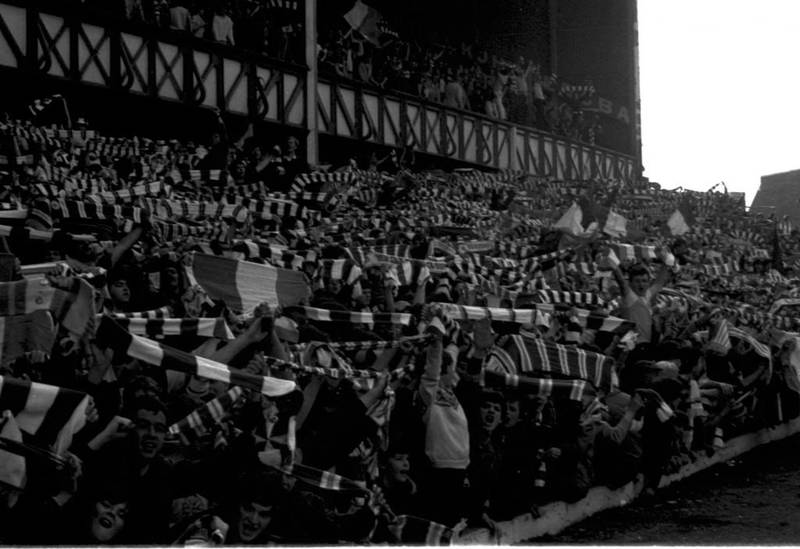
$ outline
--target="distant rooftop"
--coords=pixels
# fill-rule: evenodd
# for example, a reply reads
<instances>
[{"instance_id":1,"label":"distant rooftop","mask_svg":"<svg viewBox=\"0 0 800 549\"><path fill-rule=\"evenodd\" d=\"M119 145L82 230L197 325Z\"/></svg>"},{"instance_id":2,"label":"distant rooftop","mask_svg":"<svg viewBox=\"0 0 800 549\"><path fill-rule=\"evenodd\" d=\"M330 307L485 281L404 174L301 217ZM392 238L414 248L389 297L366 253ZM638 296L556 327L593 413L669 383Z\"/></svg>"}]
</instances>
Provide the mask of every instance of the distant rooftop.
<instances>
[{"instance_id":1,"label":"distant rooftop","mask_svg":"<svg viewBox=\"0 0 800 549\"><path fill-rule=\"evenodd\" d=\"M800 169L786 172L762 176L760 187L754 198L751 207L751 211L767 214L774 213L779 217L788 216L795 226L800 225Z\"/></svg>"}]
</instances>

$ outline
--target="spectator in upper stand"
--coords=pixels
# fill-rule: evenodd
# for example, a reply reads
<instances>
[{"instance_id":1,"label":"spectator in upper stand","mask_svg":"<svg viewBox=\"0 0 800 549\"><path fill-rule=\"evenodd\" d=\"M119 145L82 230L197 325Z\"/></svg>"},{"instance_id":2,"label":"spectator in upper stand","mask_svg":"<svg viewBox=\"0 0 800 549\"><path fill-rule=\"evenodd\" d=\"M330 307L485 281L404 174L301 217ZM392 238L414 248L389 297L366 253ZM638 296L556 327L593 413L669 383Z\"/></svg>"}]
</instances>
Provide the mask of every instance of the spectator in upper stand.
<instances>
[{"instance_id":1,"label":"spectator in upper stand","mask_svg":"<svg viewBox=\"0 0 800 549\"><path fill-rule=\"evenodd\" d=\"M348 61L349 57L346 51L340 49L335 51L334 60L334 68L338 76L345 78L352 78L352 70Z\"/></svg>"},{"instance_id":2,"label":"spectator in upper stand","mask_svg":"<svg viewBox=\"0 0 800 549\"><path fill-rule=\"evenodd\" d=\"M257 0L246 0L240 16L235 23L240 46L254 51L261 52L266 52L265 31L268 27L266 13L266 7L265 3Z\"/></svg>"},{"instance_id":3,"label":"spectator in upper stand","mask_svg":"<svg viewBox=\"0 0 800 549\"><path fill-rule=\"evenodd\" d=\"M226 127L220 111L216 109L215 114L214 126L211 136L211 145L208 152L198 165L198 169L203 169L214 170L212 169L226 170L228 166L229 153L230 149Z\"/></svg>"},{"instance_id":4,"label":"spectator in upper stand","mask_svg":"<svg viewBox=\"0 0 800 549\"><path fill-rule=\"evenodd\" d=\"M141 0L125 0L124 3L125 14L125 18L129 21L142 22L145 20L144 13Z\"/></svg>"},{"instance_id":5,"label":"spectator in upper stand","mask_svg":"<svg viewBox=\"0 0 800 549\"><path fill-rule=\"evenodd\" d=\"M207 31L207 23L203 16L203 11L196 2L193 2L191 6L190 30L193 35L198 38L205 38Z\"/></svg>"},{"instance_id":6,"label":"spectator in upper stand","mask_svg":"<svg viewBox=\"0 0 800 549\"><path fill-rule=\"evenodd\" d=\"M365 54L358 58L356 65L356 72L358 80L363 83L369 84L373 84L373 67L371 58Z\"/></svg>"},{"instance_id":7,"label":"spectator in upper stand","mask_svg":"<svg viewBox=\"0 0 800 549\"><path fill-rule=\"evenodd\" d=\"M212 38L214 41L224 43L231 46L235 46L233 22L229 14L229 10L220 4L215 10L212 22Z\"/></svg>"},{"instance_id":8,"label":"spectator in upper stand","mask_svg":"<svg viewBox=\"0 0 800 549\"><path fill-rule=\"evenodd\" d=\"M500 113L497 102L495 94L492 90L487 88L483 93L484 105L484 114L491 118L500 119Z\"/></svg>"},{"instance_id":9,"label":"spectator in upper stand","mask_svg":"<svg viewBox=\"0 0 800 549\"><path fill-rule=\"evenodd\" d=\"M283 185L285 171L282 154L280 146L275 145L265 154L255 167L255 173L258 180L263 181L267 184L271 192L283 192L289 188Z\"/></svg>"},{"instance_id":10,"label":"spectator in upper stand","mask_svg":"<svg viewBox=\"0 0 800 549\"><path fill-rule=\"evenodd\" d=\"M169 27L171 22L170 7L170 3L166 0L153 0L153 15L152 20L158 27L167 28Z\"/></svg>"},{"instance_id":11,"label":"spectator in upper stand","mask_svg":"<svg viewBox=\"0 0 800 549\"><path fill-rule=\"evenodd\" d=\"M169 12L170 24L170 29L181 31L191 31L191 27L190 23L191 15L189 11L185 6L185 0L172 0Z\"/></svg>"},{"instance_id":12,"label":"spectator in upper stand","mask_svg":"<svg viewBox=\"0 0 800 549\"><path fill-rule=\"evenodd\" d=\"M545 115L545 109L546 99L543 87L543 79L541 73L540 65L534 65L529 75L530 83L530 89L532 93L533 104L535 111L535 118L534 122L540 127L544 127L547 123L547 119Z\"/></svg>"},{"instance_id":13,"label":"spectator in upper stand","mask_svg":"<svg viewBox=\"0 0 800 549\"><path fill-rule=\"evenodd\" d=\"M513 91L512 99L514 111L510 118L516 122L528 125L532 125L533 101L533 95L529 87L530 74L533 69L533 65L531 61L526 62L521 56L516 65L514 66L511 78L511 87Z\"/></svg>"},{"instance_id":14,"label":"spectator in upper stand","mask_svg":"<svg viewBox=\"0 0 800 549\"><path fill-rule=\"evenodd\" d=\"M464 79L460 68L458 72L452 71L448 71L448 79L445 89L444 105L450 107L466 110L470 108L469 100L462 83Z\"/></svg>"},{"instance_id":15,"label":"spectator in upper stand","mask_svg":"<svg viewBox=\"0 0 800 549\"><path fill-rule=\"evenodd\" d=\"M502 120L508 120L508 114L504 102L510 76L509 67L503 64L502 66L498 67L493 78L492 87L493 94L498 116L496 117Z\"/></svg>"},{"instance_id":16,"label":"spectator in upper stand","mask_svg":"<svg viewBox=\"0 0 800 549\"><path fill-rule=\"evenodd\" d=\"M286 144L286 152L283 156L282 163L285 170L286 179L291 183L297 175L308 171L308 164L298 152L300 142L296 136L288 136Z\"/></svg>"},{"instance_id":17,"label":"spectator in upper stand","mask_svg":"<svg viewBox=\"0 0 800 549\"><path fill-rule=\"evenodd\" d=\"M419 85L419 95L424 99L433 102L439 102L441 98L439 92L439 88L434 77L430 72L427 72L422 75Z\"/></svg>"}]
</instances>

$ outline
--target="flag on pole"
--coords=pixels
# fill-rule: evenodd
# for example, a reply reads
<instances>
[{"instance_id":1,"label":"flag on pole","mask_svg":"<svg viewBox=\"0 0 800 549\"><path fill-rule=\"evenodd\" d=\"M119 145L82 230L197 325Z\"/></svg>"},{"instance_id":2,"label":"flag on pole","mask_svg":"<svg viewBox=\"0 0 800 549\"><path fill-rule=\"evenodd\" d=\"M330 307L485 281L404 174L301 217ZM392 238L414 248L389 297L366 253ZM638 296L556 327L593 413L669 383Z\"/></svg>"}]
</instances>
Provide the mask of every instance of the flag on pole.
<instances>
[{"instance_id":1,"label":"flag on pole","mask_svg":"<svg viewBox=\"0 0 800 549\"><path fill-rule=\"evenodd\" d=\"M380 29L379 25L382 19L381 14L374 8L365 4L360 0L356 0L355 5L343 16L352 29L360 33L369 41L376 45L380 46L383 33Z\"/></svg>"},{"instance_id":2,"label":"flag on pole","mask_svg":"<svg viewBox=\"0 0 800 549\"><path fill-rule=\"evenodd\" d=\"M671 216L667 222L667 225L670 231L673 236L679 236L684 234L688 232L690 228L680 210L676 209Z\"/></svg>"},{"instance_id":3,"label":"flag on pole","mask_svg":"<svg viewBox=\"0 0 800 549\"><path fill-rule=\"evenodd\" d=\"M584 230L582 225L583 215L581 208L577 203L573 202L571 206L553 226L554 229L558 229L574 236L577 236L583 234Z\"/></svg>"},{"instance_id":4,"label":"flag on pole","mask_svg":"<svg viewBox=\"0 0 800 549\"><path fill-rule=\"evenodd\" d=\"M621 237L626 236L627 232L626 227L627 222L626 218L610 209L608 215L603 231L610 236L618 238Z\"/></svg>"}]
</instances>

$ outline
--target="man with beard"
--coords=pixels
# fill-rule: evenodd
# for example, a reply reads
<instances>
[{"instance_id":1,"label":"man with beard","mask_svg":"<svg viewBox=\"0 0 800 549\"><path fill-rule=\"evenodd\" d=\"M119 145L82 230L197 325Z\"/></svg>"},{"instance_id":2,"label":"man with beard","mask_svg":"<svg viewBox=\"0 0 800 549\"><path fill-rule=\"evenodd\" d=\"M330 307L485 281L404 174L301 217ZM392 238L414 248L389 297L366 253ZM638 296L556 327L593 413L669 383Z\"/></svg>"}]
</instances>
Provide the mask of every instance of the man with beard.
<instances>
[{"instance_id":1,"label":"man with beard","mask_svg":"<svg viewBox=\"0 0 800 549\"><path fill-rule=\"evenodd\" d=\"M115 417L104 430L87 445L91 455L87 456L87 472L100 478L110 475L120 475L132 489L130 494L126 524L131 535L131 543L163 544L167 542L168 520L170 513L172 497L172 470L160 455L167 432L166 411L162 402L153 396L145 396L131 404L127 419Z\"/></svg>"}]
</instances>

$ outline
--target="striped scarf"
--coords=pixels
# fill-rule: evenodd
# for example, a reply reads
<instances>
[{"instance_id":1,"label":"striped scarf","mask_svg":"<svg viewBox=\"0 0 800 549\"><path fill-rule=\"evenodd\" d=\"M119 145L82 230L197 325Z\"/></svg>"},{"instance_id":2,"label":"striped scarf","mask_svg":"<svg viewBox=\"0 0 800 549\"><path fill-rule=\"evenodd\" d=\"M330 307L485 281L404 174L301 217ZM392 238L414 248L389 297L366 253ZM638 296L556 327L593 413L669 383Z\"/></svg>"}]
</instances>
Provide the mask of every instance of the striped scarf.
<instances>
[{"instance_id":1,"label":"striped scarf","mask_svg":"<svg viewBox=\"0 0 800 549\"><path fill-rule=\"evenodd\" d=\"M46 448L51 448L57 454L61 455L69 448L74 434L81 430L85 424L89 397L84 393L51 385L20 380L6 376L0 376L0 410L9 410L14 417L20 430L30 435L37 444Z\"/></svg>"},{"instance_id":2,"label":"striped scarf","mask_svg":"<svg viewBox=\"0 0 800 549\"><path fill-rule=\"evenodd\" d=\"M60 199L52 202L54 216L64 218L72 218L98 220L115 219L131 219L138 224L150 214L143 208L125 205L121 206L117 205L99 204L91 202L85 202L74 200Z\"/></svg>"},{"instance_id":3,"label":"striped scarf","mask_svg":"<svg viewBox=\"0 0 800 549\"><path fill-rule=\"evenodd\" d=\"M642 245L636 245L616 243L610 245L620 260L636 261L651 260L656 259L656 252L654 246Z\"/></svg>"},{"instance_id":4,"label":"striped scarf","mask_svg":"<svg viewBox=\"0 0 800 549\"><path fill-rule=\"evenodd\" d=\"M266 260L277 267L295 270L301 270L305 262L318 263L316 252L312 250L294 251L275 246L267 242L257 241L246 239L245 240L235 240L231 250L243 253L245 259L249 259L260 258Z\"/></svg>"},{"instance_id":5,"label":"striped scarf","mask_svg":"<svg viewBox=\"0 0 800 549\"><path fill-rule=\"evenodd\" d=\"M731 343L729 335L728 321L723 318L713 325L709 335L709 340L707 345L707 349L722 355L726 355L731 350Z\"/></svg>"},{"instance_id":6,"label":"striped scarf","mask_svg":"<svg viewBox=\"0 0 800 549\"><path fill-rule=\"evenodd\" d=\"M614 376L614 360L608 356L571 346L566 346L536 338L527 337L519 335L509 335L501 338L490 351L485 361L485 368L491 371L512 374L541 375L581 379L591 382L596 388L608 391L611 387Z\"/></svg>"},{"instance_id":7,"label":"striped scarf","mask_svg":"<svg viewBox=\"0 0 800 549\"><path fill-rule=\"evenodd\" d=\"M179 421L169 427L169 435L183 435L189 443L194 441L209 433L215 424L219 424L229 413L232 407L240 398L243 394L242 388L238 386L233 386L225 393L201 406Z\"/></svg>"},{"instance_id":8,"label":"striped scarf","mask_svg":"<svg viewBox=\"0 0 800 549\"><path fill-rule=\"evenodd\" d=\"M576 380L537 378L508 373L496 372L484 369L481 375L483 384L488 386L516 388L543 397L581 401L587 388L587 382L583 380Z\"/></svg>"},{"instance_id":9,"label":"striped scarf","mask_svg":"<svg viewBox=\"0 0 800 549\"><path fill-rule=\"evenodd\" d=\"M412 262L406 261L400 264L393 264L389 270L387 277L393 281L398 286L419 286L425 283L430 277L430 271L427 266L419 262Z\"/></svg>"},{"instance_id":10,"label":"striped scarf","mask_svg":"<svg viewBox=\"0 0 800 549\"><path fill-rule=\"evenodd\" d=\"M348 285L352 285L362 276L362 269L352 261L348 259L336 259L330 260L326 259L321 262L317 277L324 279L339 280Z\"/></svg>"},{"instance_id":11,"label":"striped scarf","mask_svg":"<svg viewBox=\"0 0 800 549\"><path fill-rule=\"evenodd\" d=\"M443 261L413 259L400 257L376 252L370 253L370 258L378 262L393 264L399 266L410 264L423 266L429 269L429 271L442 273L447 271L448 267L448 263Z\"/></svg>"},{"instance_id":12,"label":"striped scarf","mask_svg":"<svg viewBox=\"0 0 800 549\"><path fill-rule=\"evenodd\" d=\"M157 338L168 336L208 337L229 340L235 339L224 319L220 318L126 318L116 318L116 323L132 334L146 336L150 338Z\"/></svg>"},{"instance_id":13,"label":"striped scarf","mask_svg":"<svg viewBox=\"0 0 800 549\"><path fill-rule=\"evenodd\" d=\"M447 316L456 320L479 320L486 319L523 324L536 324L542 313L552 314L557 311L555 304L541 303L529 304L534 308L528 309L511 309L456 305L447 303L436 303ZM629 321L620 318L593 313L584 309L571 309L570 314L582 328L613 333L624 333L635 329L635 324Z\"/></svg>"},{"instance_id":14,"label":"striped scarf","mask_svg":"<svg viewBox=\"0 0 800 549\"><path fill-rule=\"evenodd\" d=\"M306 319L325 322L340 322L356 324L369 324L384 323L405 325L409 325L412 317L410 314L398 313L369 313L346 311L331 310L309 307L298 307L286 307L285 312L294 311L302 313Z\"/></svg>"},{"instance_id":15,"label":"striped scarf","mask_svg":"<svg viewBox=\"0 0 800 549\"><path fill-rule=\"evenodd\" d=\"M450 545L452 539L454 534L453 530L444 525L410 515L400 515L396 517L397 521L391 527L399 543L403 545L413 545L436 546Z\"/></svg>"},{"instance_id":16,"label":"striped scarf","mask_svg":"<svg viewBox=\"0 0 800 549\"><path fill-rule=\"evenodd\" d=\"M729 337L748 342L755 353L771 362L772 358L772 354L769 346L758 341L755 337L740 329L732 326L728 326Z\"/></svg>"},{"instance_id":17,"label":"striped scarf","mask_svg":"<svg viewBox=\"0 0 800 549\"><path fill-rule=\"evenodd\" d=\"M324 490L340 492L368 493L369 491L361 483L331 472L321 470L307 465L303 465L295 463L280 467L272 466L283 473L291 476L310 486Z\"/></svg>"},{"instance_id":18,"label":"striped scarf","mask_svg":"<svg viewBox=\"0 0 800 549\"><path fill-rule=\"evenodd\" d=\"M365 247L356 247L349 250L354 260L363 266L367 263L373 254L381 254L392 257L406 259L410 257L410 245L396 244L398 245L389 245Z\"/></svg>"},{"instance_id":19,"label":"striped scarf","mask_svg":"<svg viewBox=\"0 0 800 549\"><path fill-rule=\"evenodd\" d=\"M349 362L329 348L328 344L320 342L311 342L304 350L303 364L297 364L270 357L264 357L266 362L271 368L284 369L337 379L363 380L372 381L386 373L373 370L354 368ZM413 364L403 364L402 366L395 368L388 372L390 380L395 380L403 377L414 368ZM371 388L371 382L366 385ZM326 364L320 367L319 363Z\"/></svg>"},{"instance_id":20,"label":"striped scarf","mask_svg":"<svg viewBox=\"0 0 800 549\"><path fill-rule=\"evenodd\" d=\"M361 341L331 342L326 344L333 349L352 352L366 350L381 350L400 347L409 343L415 344L424 343L430 337L424 333L423 335L413 336L406 337L394 340L367 340ZM301 344L292 345L291 349L297 351L305 351L309 345L308 343L299 343Z\"/></svg>"},{"instance_id":21,"label":"striped scarf","mask_svg":"<svg viewBox=\"0 0 800 549\"><path fill-rule=\"evenodd\" d=\"M602 306L606 303L599 295L589 292L575 292L547 290L540 290L536 293L542 301L548 303L563 303L577 305Z\"/></svg>"},{"instance_id":22,"label":"striped scarf","mask_svg":"<svg viewBox=\"0 0 800 549\"><path fill-rule=\"evenodd\" d=\"M279 396L291 392L295 387L295 382L269 377L250 374L243 371L232 369L226 365L201 357L196 356L129 333L106 315L101 321L96 334L96 344L105 348L112 348L117 355L124 355L161 368L177 371L215 381L219 381L252 389L268 396Z\"/></svg>"},{"instance_id":23,"label":"striped scarf","mask_svg":"<svg viewBox=\"0 0 800 549\"><path fill-rule=\"evenodd\" d=\"M346 172L336 172L334 173L314 173L300 174L296 176L291 186L291 192L301 192L305 191L306 187L310 186L315 190L312 192L324 192L327 187L333 186L337 188L348 187L353 183L354 178L354 174Z\"/></svg>"},{"instance_id":24,"label":"striped scarf","mask_svg":"<svg viewBox=\"0 0 800 549\"><path fill-rule=\"evenodd\" d=\"M170 191L171 187L162 181L155 181L150 183L141 183L125 189L101 192L96 194L90 194L84 198L99 205L107 204L112 205L130 202L139 197L146 197L157 196L163 193L167 195Z\"/></svg>"},{"instance_id":25,"label":"striped scarf","mask_svg":"<svg viewBox=\"0 0 800 549\"><path fill-rule=\"evenodd\" d=\"M172 318L172 314L170 308L165 306L160 308L146 311L122 313L110 313L109 316L115 319L129 319L136 318L153 319Z\"/></svg>"}]
</instances>

